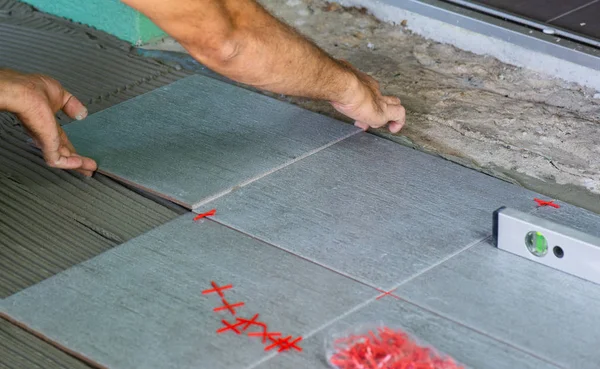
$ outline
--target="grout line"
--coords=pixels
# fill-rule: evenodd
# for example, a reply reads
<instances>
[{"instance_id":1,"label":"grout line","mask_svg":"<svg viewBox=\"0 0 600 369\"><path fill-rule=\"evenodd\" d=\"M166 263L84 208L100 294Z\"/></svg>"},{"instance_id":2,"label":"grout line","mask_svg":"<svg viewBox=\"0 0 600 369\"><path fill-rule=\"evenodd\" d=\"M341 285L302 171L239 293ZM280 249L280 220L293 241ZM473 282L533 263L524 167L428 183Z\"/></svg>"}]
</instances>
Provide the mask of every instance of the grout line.
<instances>
[{"instance_id":1,"label":"grout line","mask_svg":"<svg viewBox=\"0 0 600 369\"><path fill-rule=\"evenodd\" d=\"M351 276L315 261L294 253L288 250L228 225L212 219L209 220L240 233L273 247L277 248L311 263L324 268L344 277L355 281L367 287L379 290L378 288L367 282L362 281L355 277ZM390 290L392 291L420 276L474 246L492 237L493 236L486 236L471 242L464 247L445 257L437 262L407 278ZM317 328L303 336L303 340L308 339L324 329L356 311L364 307L377 300L379 294L367 300ZM254 369L277 355L277 353L270 353L244 369ZM459 323L446 317L445 319L455 323Z\"/></svg>"},{"instance_id":2,"label":"grout line","mask_svg":"<svg viewBox=\"0 0 600 369\"><path fill-rule=\"evenodd\" d=\"M515 350L526 354L536 359L552 365L558 368L564 369L568 369L549 359L543 357L524 348L520 346L517 346L505 340L480 330L467 324L451 318L435 310L430 309L410 300L403 297L399 298L406 303L414 306L431 314L465 328L474 332L480 335L501 343Z\"/></svg>"},{"instance_id":3,"label":"grout line","mask_svg":"<svg viewBox=\"0 0 600 369\"><path fill-rule=\"evenodd\" d=\"M316 334L342 319L377 300L377 295L356 306L335 318L325 323L303 336L303 340L309 339ZM442 259L436 263L406 279L397 285L394 289L398 288L402 285L409 282L443 263L483 241L490 238L492 236L487 236L470 243L466 246ZM276 356L278 353L272 353L260 359L246 368L247 369L255 369L260 365ZM368 286L374 288L374 287L370 285Z\"/></svg>"},{"instance_id":4,"label":"grout line","mask_svg":"<svg viewBox=\"0 0 600 369\"><path fill-rule=\"evenodd\" d=\"M552 361L522 347L511 344L511 343L497 337L486 333L476 328L446 316L436 311L420 305L417 303L400 296L401 301L418 308L424 311L474 332L493 341L499 342L517 351L549 364L557 368L566 369L566 368ZM492 238L492 236L486 236L470 243L466 246L447 256L436 263L428 267L399 283L389 291L393 291L415 279L482 242ZM377 300L377 295L375 297L368 299L342 314L317 328L302 336L304 341L311 338L311 337L324 330L328 327ZM244 369L254 369L275 357L278 353L274 352L249 365ZM262 240L260 241L278 248L279 247ZM301 258L312 262L321 266L321 264L314 262L303 257ZM377 289L371 285L367 284L366 286ZM350 277L352 279L360 283L356 278ZM326 268L335 272L330 268ZM345 274L339 273L345 276Z\"/></svg>"},{"instance_id":5,"label":"grout line","mask_svg":"<svg viewBox=\"0 0 600 369\"><path fill-rule=\"evenodd\" d=\"M343 277L347 278L365 286L371 288L375 288L368 282L352 276L341 271L304 256L297 254L292 251L251 234L246 232L239 229L234 226L224 223L216 219L216 217L211 217L206 219L227 228L233 231L255 240L259 242L275 248L279 250L287 253L293 256L330 271Z\"/></svg>"},{"instance_id":6,"label":"grout line","mask_svg":"<svg viewBox=\"0 0 600 369\"><path fill-rule=\"evenodd\" d=\"M347 311L331 321L326 323L305 335L302 336L302 340L308 339L320 331L326 328L330 325L334 323L338 320L343 318L359 310L376 300L372 298L366 300L362 303ZM279 353L274 352L260 359L254 363L244 369L254 369L273 358Z\"/></svg>"},{"instance_id":7,"label":"grout line","mask_svg":"<svg viewBox=\"0 0 600 369\"><path fill-rule=\"evenodd\" d=\"M317 148L304 154L281 165L250 179L240 183L240 184L223 191L212 196L204 199L197 203L192 205L191 209L194 213L198 208L238 189L246 186L250 184L276 172L317 153L358 134L365 131L361 130L357 130L330 142L327 144Z\"/></svg>"},{"instance_id":8,"label":"grout line","mask_svg":"<svg viewBox=\"0 0 600 369\"><path fill-rule=\"evenodd\" d=\"M600 0L595 0L580 6L569 11L559 15L546 21L546 23L549 23L554 21L565 16L580 10L600 1Z\"/></svg>"}]
</instances>

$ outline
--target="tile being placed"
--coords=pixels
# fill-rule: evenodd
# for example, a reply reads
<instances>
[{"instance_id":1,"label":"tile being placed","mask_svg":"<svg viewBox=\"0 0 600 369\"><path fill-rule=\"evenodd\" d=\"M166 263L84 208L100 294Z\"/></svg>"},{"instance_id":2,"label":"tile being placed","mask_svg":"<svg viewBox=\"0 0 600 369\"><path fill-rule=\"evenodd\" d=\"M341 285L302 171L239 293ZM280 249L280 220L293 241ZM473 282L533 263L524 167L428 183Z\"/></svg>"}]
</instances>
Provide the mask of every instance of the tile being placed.
<instances>
[{"instance_id":1,"label":"tile being placed","mask_svg":"<svg viewBox=\"0 0 600 369\"><path fill-rule=\"evenodd\" d=\"M331 369L327 362L326 342L331 341L331 337L356 328L364 324L383 324L391 328L400 329L409 334L414 338L448 355L469 368L484 369L544 369L557 368L557 366L528 354L508 345L476 332L461 325L428 312L420 308L405 302L386 297L386 300L377 300L343 318L306 339L303 352L297 355L289 356L279 355L257 364L254 368L263 369L298 368L323 369Z\"/></svg>"},{"instance_id":2,"label":"tile being placed","mask_svg":"<svg viewBox=\"0 0 600 369\"><path fill-rule=\"evenodd\" d=\"M468 245L492 234L492 212L503 205L529 212L535 208L534 193L444 160L362 132L202 207L198 211L217 208L216 220L376 287L385 289L439 262Z\"/></svg>"},{"instance_id":3,"label":"tile being placed","mask_svg":"<svg viewBox=\"0 0 600 369\"><path fill-rule=\"evenodd\" d=\"M596 346L600 339L600 286L495 248L490 243L484 242L425 273L401 287L396 293L418 305L531 353L549 359L565 368L596 369L600 360L600 352Z\"/></svg>"},{"instance_id":4,"label":"tile being placed","mask_svg":"<svg viewBox=\"0 0 600 369\"><path fill-rule=\"evenodd\" d=\"M189 208L208 199L270 172L318 149L359 131L358 128L271 98L203 76L193 75L90 116L83 121L66 125L65 130L80 154L94 158L102 172L160 195Z\"/></svg>"},{"instance_id":5,"label":"tile being placed","mask_svg":"<svg viewBox=\"0 0 600 369\"><path fill-rule=\"evenodd\" d=\"M203 295L201 291L212 288L209 282L214 281L221 286L231 284L234 288L223 291L224 297L230 304L245 302L244 306L236 308L237 317L249 319L259 313L258 321L268 324L269 330L296 337L318 328L351 308L377 296L377 291L293 255L210 221L194 222L188 214L14 295L2 301L2 311L16 321L39 333L57 344L104 367L113 369L128 368L192 368L229 369L242 368L268 354L259 338L231 332L216 334L217 329L222 328L221 318L234 324L235 318L227 311L212 311L223 304L216 294ZM283 354L294 355L295 350Z\"/></svg>"}]
</instances>

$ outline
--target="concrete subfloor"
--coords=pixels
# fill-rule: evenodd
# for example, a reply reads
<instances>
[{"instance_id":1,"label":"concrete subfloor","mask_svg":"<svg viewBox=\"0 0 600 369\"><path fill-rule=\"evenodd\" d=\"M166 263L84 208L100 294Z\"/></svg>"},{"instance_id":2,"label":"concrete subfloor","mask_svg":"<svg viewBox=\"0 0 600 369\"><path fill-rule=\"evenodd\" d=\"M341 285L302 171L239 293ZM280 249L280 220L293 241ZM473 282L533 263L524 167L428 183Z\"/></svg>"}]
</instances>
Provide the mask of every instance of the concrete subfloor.
<instances>
[{"instance_id":1,"label":"concrete subfloor","mask_svg":"<svg viewBox=\"0 0 600 369\"><path fill-rule=\"evenodd\" d=\"M261 0L264 6L336 57L348 60L377 79L386 93L399 96L407 109L407 125L399 135L390 135L382 129L375 132L392 140L427 151L563 201L600 213L600 161L596 160L600 152L600 101L598 91L503 63L489 56L482 56L460 50L450 45L437 43L411 33L403 27L381 22L361 9L347 8L320 0ZM309 109L348 121L327 104L303 99L276 96ZM175 41L166 39L143 47L149 49L185 52Z\"/></svg>"}]
</instances>

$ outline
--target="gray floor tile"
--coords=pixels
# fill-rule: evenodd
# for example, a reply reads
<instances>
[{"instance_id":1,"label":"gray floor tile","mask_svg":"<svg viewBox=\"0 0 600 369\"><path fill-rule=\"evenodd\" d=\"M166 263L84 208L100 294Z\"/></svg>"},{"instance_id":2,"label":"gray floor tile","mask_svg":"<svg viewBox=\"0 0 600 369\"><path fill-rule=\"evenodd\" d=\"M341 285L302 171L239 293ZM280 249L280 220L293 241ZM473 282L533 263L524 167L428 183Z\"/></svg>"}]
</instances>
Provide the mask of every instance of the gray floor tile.
<instances>
[{"instance_id":1,"label":"gray floor tile","mask_svg":"<svg viewBox=\"0 0 600 369\"><path fill-rule=\"evenodd\" d=\"M108 368L211 368L242 368L266 355L263 345L258 338L228 334L216 334L221 319L233 320L228 312L213 312L212 308L222 305L217 295L202 295L201 291L210 288L211 279L221 285L232 284L234 288L224 293L230 303L241 301L246 304L238 310L238 317L250 318L256 313L260 314L259 320L266 322L272 330L295 336L314 330L348 310L377 295L376 291L276 248L209 221L193 223L191 215L185 215L135 239L3 300L1 309L13 318L56 342Z\"/></svg>"},{"instance_id":2,"label":"gray floor tile","mask_svg":"<svg viewBox=\"0 0 600 369\"><path fill-rule=\"evenodd\" d=\"M575 206L558 201L554 201L561 206L557 210L556 208L547 206L538 208L533 214L534 215L572 228L582 232L590 234L597 237L600 237L600 215Z\"/></svg>"},{"instance_id":3,"label":"gray floor tile","mask_svg":"<svg viewBox=\"0 0 600 369\"><path fill-rule=\"evenodd\" d=\"M590 5L572 13L568 14L553 21L551 24L585 35L600 39L600 2L595 3Z\"/></svg>"},{"instance_id":4,"label":"gray floor tile","mask_svg":"<svg viewBox=\"0 0 600 369\"><path fill-rule=\"evenodd\" d=\"M504 204L528 212L535 208L534 193L438 158L365 133L361 133L212 202L198 211L216 208L218 221L380 288L388 287L440 261L469 244L492 234L492 212Z\"/></svg>"},{"instance_id":5,"label":"gray floor tile","mask_svg":"<svg viewBox=\"0 0 600 369\"><path fill-rule=\"evenodd\" d=\"M82 155L89 156L97 160L101 171L164 196L189 208L210 197L229 190L251 179L265 174L310 152L360 130L355 127L274 99L203 76L195 75L181 80L92 115L83 121L68 124L65 129L74 145Z\"/></svg>"},{"instance_id":6,"label":"gray floor tile","mask_svg":"<svg viewBox=\"0 0 600 369\"><path fill-rule=\"evenodd\" d=\"M481 334L404 302L392 299L384 300L378 300L355 312L306 340L303 352L292 355L279 355L257 366L258 369L304 368L317 369L330 369L326 362L325 342L333 334L345 331L363 323L372 324L381 322L390 327L396 327L431 345L438 350L446 353L469 368L484 369L532 369L557 368L555 366Z\"/></svg>"},{"instance_id":7,"label":"gray floor tile","mask_svg":"<svg viewBox=\"0 0 600 369\"><path fill-rule=\"evenodd\" d=\"M413 302L480 331L569 368L597 368L600 361L600 353L595 346L600 340L600 286L497 249L488 243L482 243L448 261L401 287L397 293Z\"/></svg>"}]
</instances>

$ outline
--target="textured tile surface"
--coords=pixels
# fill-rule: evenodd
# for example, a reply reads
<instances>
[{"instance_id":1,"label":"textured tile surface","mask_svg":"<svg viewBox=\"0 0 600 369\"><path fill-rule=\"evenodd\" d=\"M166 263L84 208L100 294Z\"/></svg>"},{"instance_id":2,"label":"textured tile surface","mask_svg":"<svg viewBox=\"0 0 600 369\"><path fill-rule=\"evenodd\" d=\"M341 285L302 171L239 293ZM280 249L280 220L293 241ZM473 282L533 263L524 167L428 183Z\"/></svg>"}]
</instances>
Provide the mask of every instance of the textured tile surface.
<instances>
[{"instance_id":1,"label":"textured tile surface","mask_svg":"<svg viewBox=\"0 0 600 369\"><path fill-rule=\"evenodd\" d=\"M358 131L355 127L274 99L233 86L204 76L194 75L88 117L85 121L70 124L64 128L78 151L97 160L102 171L162 195L190 208L195 204L217 194L228 191L255 177L262 175L318 148Z\"/></svg>"},{"instance_id":2,"label":"textured tile surface","mask_svg":"<svg viewBox=\"0 0 600 369\"><path fill-rule=\"evenodd\" d=\"M194 223L191 215L185 215L127 243L3 300L2 307L10 316L51 339L111 369L126 368L243 368L249 362L256 361L265 355L264 347L257 338L214 333L221 326L220 319L231 319L230 313L216 313L211 310L221 305L218 296L200 294L213 280L222 285L232 283L234 288L224 294L229 302L245 301L237 316L249 318L256 313L274 330L296 336L317 328L351 308L376 295L376 291L301 259L212 222Z\"/></svg>"},{"instance_id":3,"label":"textured tile surface","mask_svg":"<svg viewBox=\"0 0 600 369\"><path fill-rule=\"evenodd\" d=\"M560 205L559 209L551 207L541 207L536 210L533 215L567 226L582 232L590 234L597 237L600 237L600 215L575 206L558 201L554 202Z\"/></svg>"},{"instance_id":4,"label":"textured tile surface","mask_svg":"<svg viewBox=\"0 0 600 369\"><path fill-rule=\"evenodd\" d=\"M415 306L394 299L378 300L355 312L328 327L306 340L303 353L290 356L277 356L257 366L258 369L304 368L317 369L331 369L326 362L325 342L331 335L351 329L361 324L376 324L381 322L391 327L397 327L443 352L470 368L481 369L536 369L557 368L555 366L481 334L450 321L439 317Z\"/></svg>"},{"instance_id":5,"label":"textured tile surface","mask_svg":"<svg viewBox=\"0 0 600 369\"><path fill-rule=\"evenodd\" d=\"M594 346L600 339L600 286L497 249L488 243L481 243L401 287L397 293L413 302L473 328L559 364L567 368L590 369L597 368L600 361L600 351Z\"/></svg>"},{"instance_id":6,"label":"textured tile surface","mask_svg":"<svg viewBox=\"0 0 600 369\"><path fill-rule=\"evenodd\" d=\"M471 243L490 235L492 231L492 212L504 204L528 212L536 206L532 200L535 195L530 192L474 171L365 133L361 133L208 204L200 209L217 208L217 220L235 228L327 266L379 287L388 287L430 266Z\"/></svg>"},{"instance_id":7,"label":"textured tile surface","mask_svg":"<svg viewBox=\"0 0 600 369\"><path fill-rule=\"evenodd\" d=\"M552 22L552 24L561 27L586 35L591 36L597 39L600 39L600 2L597 2L584 8L559 18Z\"/></svg>"}]
</instances>

